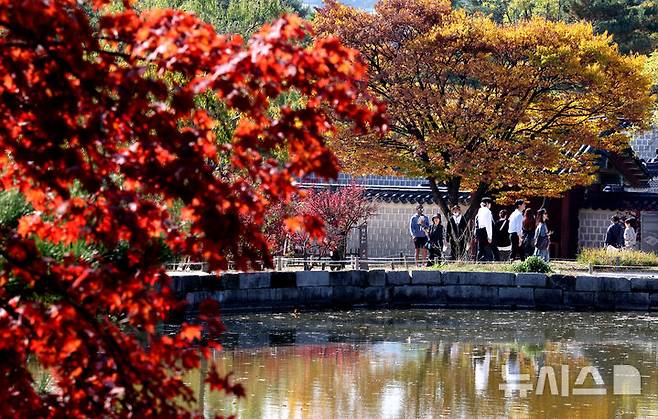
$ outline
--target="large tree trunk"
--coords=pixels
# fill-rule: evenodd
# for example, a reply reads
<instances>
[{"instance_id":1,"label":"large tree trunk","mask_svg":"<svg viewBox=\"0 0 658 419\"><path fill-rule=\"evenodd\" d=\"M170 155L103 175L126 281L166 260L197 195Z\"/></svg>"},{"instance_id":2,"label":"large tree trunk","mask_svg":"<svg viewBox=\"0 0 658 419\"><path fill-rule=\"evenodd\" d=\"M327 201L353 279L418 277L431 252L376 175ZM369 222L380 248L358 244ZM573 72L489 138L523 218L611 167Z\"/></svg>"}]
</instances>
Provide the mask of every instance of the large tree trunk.
<instances>
[{"instance_id":1,"label":"large tree trunk","mask_svg":"<svg viewBox=\"0 0 658 419\"><path fill-rule=\"evenodd\" d=\"M480 206L480 201L485 195L489 188L488 184L481 182L476 189L471 192L470 199L465 211L463 211L463 217L466 222L467 228L458 236L453 229L446 228L446 233L450 229L448 240L456 246L456 249L451 249L456 255L455 259L466 259L467 255L466 253L467 245L472 236L472 222ZM434 199L449 224L451 213L450 208L455 205L459 205L459 190L461 183L461 178L453 178L443 184L447 187L447 193L442 193L439 189L439 185L434 177L428 175L428 179Z\"/></svg>"}]
</instances>

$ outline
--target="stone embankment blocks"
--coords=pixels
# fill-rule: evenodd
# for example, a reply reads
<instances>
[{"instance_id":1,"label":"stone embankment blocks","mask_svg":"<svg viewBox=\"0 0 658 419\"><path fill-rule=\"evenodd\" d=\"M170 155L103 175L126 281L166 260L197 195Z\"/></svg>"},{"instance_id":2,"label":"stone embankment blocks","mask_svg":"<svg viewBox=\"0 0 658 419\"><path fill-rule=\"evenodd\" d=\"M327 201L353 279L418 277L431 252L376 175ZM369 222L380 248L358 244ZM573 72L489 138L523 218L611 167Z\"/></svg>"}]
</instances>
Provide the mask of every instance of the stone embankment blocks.
<instances>
[{"instance_id":1,"label":"stone embankment blocks","mask_svg":"<svg viewBox=\"0 0 658 419\"><path fill-rule=\"evenodd\" d=\"M177 273L172 276L172 289L187 302L188 309L195 310L202 301L209 298L217 300L226 311L242 311L270 309L317 308L388 307L407 307L418 306L507 309L566 310L623 310L658 311L658 278L644 277L625 278L616 276L566 275L552 275L529 273L483 272L444 272L420 269L411 271L405 270L392 271L378 270L270 272L226 273L220 276L196 273Z\"/></svg>"},{"instance_id":2,"label":"stone embankment blocks","mask_svg":"<svg viewBox=\"0 0 658 419\"><path fill-rule=\"evenodd\" d=\"M368 285L371 287L384 287L386 284L386 271L382 269L372 270L368 272Z\"/></svg>"},{"instance_id":3,"label":"stone embankment blocks","mask_svg":"<svg viewBox=\"0 0 658 419\"><path fill-rule=\"evenodd\" d=\"M329 272L325 271L297 271L296 274L296 285L299 287L322 286L330 286Z\"/></svg>"},{"instance_id":4,"label":"stone embankment blocks","mask_svg":"<svg viewBox=\"0 0 658 419\"><path fill-rule=\"evenodd\" d=\"M246 273L239 273L239 285L240 289L268 288L271 286L271 273L265 272L250 272Z\"/></svg>"},{"instance_id":5,"label":"stone embankment blocks","mask_svg":"<svg viewBox=\"0 0 658 419\"><path fill-rule=\"evenodd\" d=\"M515 285L520 287L541 288L546 287L547 275L542 273L518 273L515 277Z\"/></svg>"},{"instance_id":6,"label":"stone embankment blocks","mask_svg":"<svg viewBox=\"0 0 658 419\"><path fill-rule=\"evenodd\" d=\"M392 286L407 285L411 283L411 277L409 271L405 270L400 271L390 271L386 273L386 285Z\"/></svg>"},{"instance_id":7,"label":"stone embankment blocks","mask_svg":"<svg viewBox=\"0 0 658 419\"><path fill-rule=\"evenodd\" d=\"M445 272L443 275L443 283L447 285L467 285L490 286L514 286L515 275L513 273L499 272Z\"/></svg>"},{"instance_id":8,"label":"stone embankment blocks","mask_svg":"<svg viewBox=\"0 0 658 419\"><path fill-rule=\"evenodd\" d=\"M521 308L532 308L535 306L534 295L534 289L527 287L502 287L498 289L498 297L500 305L504 307Z\"/></svg>"},{"instance_id":9,"label":"stone embankment blocks","mask_svg":"<svg viewBox=\"0 0 658 419\"><path fill-rule=\"evenodd\" d=\"M658 293L658 278L631 278L630 283L631 291L647 292L654 293Z\"/></svg>"},{"instance_id":10,"label":"stone embankment blocks","mask_svg":"<svg viewBox=\"0 0 658 419\"><path fill-rule=\"evenodd\" d=\"M461 307L465 307L469 306L478 307L495 307L498 299L498 290L496 287L492 287L472 285L449 285L445 287L447 304Z\"/></svg>"},{"instance_id":11,"label":"stone embankment blocks","mask_svg":"<svg viewBox=\"0 0 658 419\"><path fill-rule=\"evenodd\" d=\"M363 287L367 286L368 280L368 272L363 270L352 270L350 271L338 271L330 272L329 277L330 281L330 285L334 287L351 286Z\"/></svg>"},{"instance_id":12,"label":"stone embankment blocks","mask_svg":"<svg viewBox=\"0 0 658 419\"><path fill-rule=\"evenodd\" d=\"M442 275L440 271L432 270L415 270L411 272L411 285L442 285Z\"/></svg>"},{"instance_id":13,"label":"stone embankment blocks","mask_svg":"<svg viewBox=\"0 0 658 419\"><path fill-rule=\"evenodd\" d=\"M418 303L424 303L428 302L428 286L424 285L407 285L405 286L397 286L393 287L392 300L395 303L404 305Z\"/></svg>"}]
</instances>

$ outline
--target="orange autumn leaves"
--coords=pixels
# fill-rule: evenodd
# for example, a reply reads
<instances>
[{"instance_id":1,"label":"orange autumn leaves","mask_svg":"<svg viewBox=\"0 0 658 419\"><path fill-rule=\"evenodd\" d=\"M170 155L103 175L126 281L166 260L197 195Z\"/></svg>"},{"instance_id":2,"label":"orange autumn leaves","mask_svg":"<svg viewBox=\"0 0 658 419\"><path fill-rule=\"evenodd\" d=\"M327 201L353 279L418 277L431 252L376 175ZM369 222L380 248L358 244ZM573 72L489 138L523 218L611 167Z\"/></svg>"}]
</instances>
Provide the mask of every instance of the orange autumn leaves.
<instances>
[{"instance_id":1,"label":"orange autumn leaves","mask_svg":"<svg viewBox=\"0 0 658 419\"><path fill-rule=\"evenodd\" d=\"M449 196L456 197L458 189L475 190L479 193L512 191L521 195L556 196L574 186L590 184L594 168L594 155L582 152L584 145L616 152L627 147L631 128L645 128L653 101L649 93L650 81L642 73L643 57L620 55L609 37L593 35L591 25L584 23L568 24L537 19L512 25L500 26L483 16L469 16L461 10L453 10L447 2L431 0L382 0L376 3L374 13L366 13L329 0L314 20L318 33L336 35L348 45L360 51L369 68L369 90L386 102L392 130L384 137L343 135L331 143L344 166L355 174L395 169L404 174L425 177L449 188Z\"/></svg>"},{"instance_id":2,"label":"orange autumn leaves","mask_svg":"<svg viewBox=\"0 0 658 419\"><path fill-rule=\"evenodd\" d=\"M358 133L384 128L378 105L364 96L365 68L356 58L356 53L333 38L308 41L310 25L291 15L267 25L248 41L217 34L213 28L192 15L172 10L135 11L128 3L117 13L76 0L0 0L0 184L3 189L19 189L35 211L13 227L0 224L0 383L0 411L7 416L108 417L175 417L192 415L193 393L181 380L181 369L197 366L217 346L214 340L222 330L217 303L203 304L199 317L204 326L186 325L179 333L163 336L155 331L171 312L184 307L169 286L161 260L164 249L210 263L211 269L226 269L229 260L242 269L268 260L267 241L260 227L271 203L288 201L297 191L293 178L310 174L333 177L338 171L336 158L323 141L338 121L349 123ZM211 94L241 122L229 143L216 140L214 115L196 104L198 96ZM38 394L27 367L28 355L52 371L58 392ZM212 387L237 395L244 393L213 367L208 381ZM270 103L291 92L305 99L297 107L283 107L278 115L270 113ZM45 257L36 244L45 240L66 249L60 258ZM97 251L87 260L68 249L82 242L95 244ZM186 222L183 230L170 210L175 202ZM286 150L287 161L275 160L273 150ZM95 1L95 6L106 6L108 1Z\"/></svg>"}]
</instances>

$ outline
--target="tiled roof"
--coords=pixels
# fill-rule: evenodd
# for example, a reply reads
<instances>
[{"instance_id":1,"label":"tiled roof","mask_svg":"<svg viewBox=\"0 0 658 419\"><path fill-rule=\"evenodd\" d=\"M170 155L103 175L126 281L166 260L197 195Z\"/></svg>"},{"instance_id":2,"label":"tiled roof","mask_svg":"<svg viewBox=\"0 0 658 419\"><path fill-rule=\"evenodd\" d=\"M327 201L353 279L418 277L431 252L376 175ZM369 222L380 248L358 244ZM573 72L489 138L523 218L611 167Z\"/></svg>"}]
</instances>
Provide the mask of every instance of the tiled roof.
<instances>
[{"instance_id":1,"label":"tiled roof","mask_svg":"<svg viewBox=\"0 0 658 419\"><path fill-rule=\"evenodd\" d=\"M610 210L629 210L654 211L658 211L658 194L647 192L630 192L626 191L604 192L599 192L587 191L584 200L582 207L586 208Z\"/></svg>"},{"instance_id":2,"label":"tiled roof","mask_svg":"<svg viewBox=\"0 0 658 419\"><path fill-rule=\"evenodd\" d=\"M427 186L427 180L423 178L412 178L397 176L383 176L373 175L354 177L340 173L337 179L328 181L314 176L310 176L302 180L302 184L319 184L346 185L354 183L365 187L372 186L407 187L412 187Z\"/></svg>"},{"instance_id":3,"label":"tiled roof","mask_svg":"<svg viewBox=\"0 0 658 419\"><path fill-rule=\"evenodd\" d=\"M327 180L312 176L300 180L301 187L310 188L333 188L353 184L360 185L366 189L366 196L377 201L399 203L433 203L434 199L427 180L423 178L410 178L394 176L383 176L373 175L354 177L344 174L340 174L336 180ZM592 149L584 145L577 154L590 153L599 153L599 165L604 167L606 159L610 160L616 168L633 187L617 185L608 185L606 194L618 193L623 195L637 193L654 193L656 185L649 183L652 175L658 179L658 163L650 163L646 164L637 158L631 148L621 153L611 153L604 151ZM470 193L461 191L459 200L467 203ZM448 193L445 188L439 187L443 193Z\"/></svg>"},{"instance_id":4,"label":"tiled roof","mask_svg":"<svg viewBox=\"0 0 658 419\"><path fill-rule=\"evenodd\" d=\"M435 203L433 196L428 183L422 179L415 179L388 177L378 177L376 176L350 179L346 176L335 181L322 181L318 179L308 182L307 179L301 182L301 186L307 188L336 188L354 183L363 187L366 191L366 196L371 199L381 202L396 203L419 203L430 204ZM467 201L469 197L469 192L462 192L459 199L462 201ZM415 183L415 186L404 185L401 183ZM448 191L444 188L439 188L443 193Z\"/></svg>"}]
</instances>

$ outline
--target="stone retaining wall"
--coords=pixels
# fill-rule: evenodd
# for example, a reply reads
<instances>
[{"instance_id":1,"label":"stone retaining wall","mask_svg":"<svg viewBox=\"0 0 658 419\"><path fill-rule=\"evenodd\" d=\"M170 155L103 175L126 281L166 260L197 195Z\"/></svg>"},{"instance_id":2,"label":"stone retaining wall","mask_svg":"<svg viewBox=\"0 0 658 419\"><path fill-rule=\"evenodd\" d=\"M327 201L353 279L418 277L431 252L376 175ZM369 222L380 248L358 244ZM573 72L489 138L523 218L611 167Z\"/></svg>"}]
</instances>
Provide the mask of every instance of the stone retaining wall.
<instances>
[{"instance_id":1,"label":"stone retaining wall","mask_svg":"<svg viewBox=\"0 0 658 419\"><path fill-rule=\"evenodd\" d=\"M404 307L440 307L553 310L621 310L658 311L658 278L624 278L604 276L575 276L526 273L458 272L445 272L422 270L413 271L355 270L330 272L326 271L227 273L220 278L212 275L185 275L173 277L173 287L179 296L186 299L189 311L196 309L201 301L208 298L218 300L225 311L281 310L300 308Z\"/></svg>"}]
</instances>

